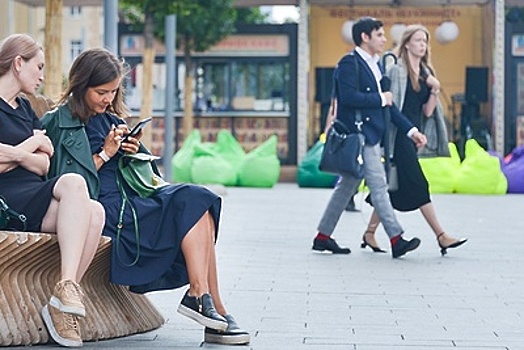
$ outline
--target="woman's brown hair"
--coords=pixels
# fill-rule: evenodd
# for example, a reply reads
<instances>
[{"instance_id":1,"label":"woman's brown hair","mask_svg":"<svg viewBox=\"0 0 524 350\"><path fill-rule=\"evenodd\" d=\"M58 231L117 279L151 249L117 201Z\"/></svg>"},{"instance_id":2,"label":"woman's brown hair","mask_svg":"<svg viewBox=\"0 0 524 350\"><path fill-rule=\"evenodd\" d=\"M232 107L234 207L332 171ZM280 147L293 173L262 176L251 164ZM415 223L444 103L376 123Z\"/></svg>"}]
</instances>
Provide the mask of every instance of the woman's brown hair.
<instances>
[{"instance_id":1,"label":"woman's brown hair","mask_svg":"<svg viewBox=\"0 0 524 350\"><path fill-rule=\"evenodd\" d=\"M118 78L122 79L120 85L112 102L107 110L123 118L128 115L128 110L124 102L124 94L123 79L126 74L126 69L123 60L118 59L114 54L105 49L99 48L83 51L74 61L69 73L68 85L64 93L59 102L63 104L67 102L72 112L73 117L78 117L81 121L86 122L93 113L85 102L85 98L88 88L99 86L112 81Z\"/></svg>"}]
</instances>

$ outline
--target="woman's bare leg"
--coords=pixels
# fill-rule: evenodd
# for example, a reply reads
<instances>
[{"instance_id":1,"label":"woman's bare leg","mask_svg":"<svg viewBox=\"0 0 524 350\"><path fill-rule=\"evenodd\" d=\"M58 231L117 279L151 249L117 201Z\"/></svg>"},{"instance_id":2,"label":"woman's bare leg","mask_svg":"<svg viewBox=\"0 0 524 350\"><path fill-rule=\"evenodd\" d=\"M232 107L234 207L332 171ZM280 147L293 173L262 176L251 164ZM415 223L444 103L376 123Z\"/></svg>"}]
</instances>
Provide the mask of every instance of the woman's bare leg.
<instances>
[{"instance_id":1,"label":"woman's bare leg","mask_svg":"<svg viewBox=\"0 0 524 350\"><path fill-rule=\"evenodd\" d=\"M380 224L380 219L378 215L375 210L373 210L369 220L368 225L364 234L366 242L370 245L375 246L373 247L378 247L378 244L375 238L375 233L377 229Z\"/></svg>"},{"instance_id":2,"label":"woman's bare leg","mask_svg":"<svg viewBox=\"0 0 524 350\"><path fill-rule=\"evenodd\" d=\"M187 268L190 286L189 295L199 297L203 294L209 292L208 278L210 262L211 250L213 249L214 241L211 231L210 223L206 216L210 215L206 212L188 232L182 241L181 248L184 255Z\"/></svg>"},{"instance_id":3,"label":"woman's bare leg","mask_svg":"<svg viewBox=\"0 0 524 350\"><path fill-rule=\"evenodd\" d=\"M216 260L215 245L213 243L210 250L209 263L209 267L208 282L210 295L211 295L215 305L217 312L222 315L226 315L227 313L226 309L221 299L219 289L218 274L218 270ZM212 217L208 212L205 216L209 223L210 233L214 240L215 227L214 222Z\"/></svg>"},{"instance_id":4,"label":"woman's bare leg","mask_svg":"<svg viewBox=\"0 0 524 350\"><path fill-rule=\"evenodd\" d=\"M90 204L91 214L91 218L82 256L80 262L79 268L77 272L77 281L80 282L92 261L98 248L100 242L100 238L105 222L105 212L103 206L98 202L91 200Z\"/></svg>"},{"instance_id":5,"label":"woman's bare leg","mask_svg":"<svg viewBox=\"0 0 524 350\"><path fill-rule=\"evenodd\" d=\"M441 245L446 247L458 241L458 239L451 237L445 233L444 229L443 229L438 220L436 214L433 204L430 202L419 208L423 216L433 231L438 241Z\"/></svg>"},{"instance_id":6,"label":"woman's bare leg","mask_svg":"<svg viewBox=\"0 0 524 350\"><path fill-rule=\"evenodd\" d=\"M46 214L43 218L41 230L45 232L56 232L58 239L60 249L61 265L61 273L62 279L67 279L78 282L77 278L89 229L91 218L91 210L87 210L90 206L90 200L87 194L87 187L83 178L76 174L64 174L57 182L53 191L53 198Z\"/></svg>"},{"instance_id":7,"label":"woman's bare leg","mask_svg":"<svg viewBox=\"0 0 524 350\"><path fill-rule=\"evenodd\" d=\"M438 220L436 216L436 211L435 213L434 207L430 201L429 203L425 204L419 208L423 216L433 231L436 236L442 232L444 232L444 231Z\"/></svg>"}]
</instances>

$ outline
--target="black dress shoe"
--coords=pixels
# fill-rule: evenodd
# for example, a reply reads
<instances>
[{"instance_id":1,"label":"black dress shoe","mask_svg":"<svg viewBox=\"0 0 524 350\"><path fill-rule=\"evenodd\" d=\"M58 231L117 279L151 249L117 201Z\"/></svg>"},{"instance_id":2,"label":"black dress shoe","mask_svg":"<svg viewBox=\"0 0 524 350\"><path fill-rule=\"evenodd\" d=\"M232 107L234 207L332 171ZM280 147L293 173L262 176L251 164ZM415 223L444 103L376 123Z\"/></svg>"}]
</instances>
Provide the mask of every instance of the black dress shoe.
<instances>
[{"instance_id":1,"label":"black dress shoe","mask_svg":"<svg viewBox=\"0 0 524 350\"><path fill-rule=\"evenodd\" d=\"M312 249L318 251L326 251L324 250L330 251L334 254L347 254L351 253L350 249L348 248L344 248L339 246L334 239L330 238L325 240L321 240L317 238L315 238L313 242L313 244Z\"/></svg>"},{"instance_id":2,"label":"black dress shoe","mask_svg":"<svg viewBox=\"0 0 524 350\"><path fill-rule=\"evenodd\" d=\"M189 295L189 289L185 294L179 306L177 311L181 314L195 321L205 327L223 331L227 330L228 324L227 320L216 311L212 298L209 294L205 293L200 297L194 297Z\"/></svg>"},{"instance_id":3,"label":"black dress shoe","mask_svg":"<svg viewBox=\"0 0 524 350\"><path fill-rule=\"evenodd\" d=\"M362 239L361 248L363 249L367 247L368 245L372 250L373 252L378 253L386 253L386 251L377 246L374 246L367 241L366 238L366 233L370 232L370 234L375 234L370 231L366 231L363 236Z\"/></svg>"},{"instance_id":4,"label":"black dress shoe","mask_svg":"<svg viewBox=\"0 0 524 350\"><path fill-rule=\"evenodd\" d=\"M236 322L232 315L227 314L223 316L228 321L228 328L224 331L220 331L216 330L206 327L204 331L204 341L208 343L213 343L227 345L244 345L249 344L250 340L250 333L240 328Z\"/></svg>"},{"instance_id":5,"label":"black dress shoe","mask_svg":"<svg viewBox=\"0 0 524 350\"><path fill-rule=\"evenodd\" d=\"M468 239L461 239L457 240L453 243L452 243L447 246L442 245L440 241L440 237L444 235L444 232L437 235L437 238L438 244L441 250L441 254L443 257L446 253L447 255L447 249L454 248L456 248L467 242Z\"/></svg>"},{"instance_id":6,"label":"black dress shoe","mask_svg":"<svg viewBox=\"0 0 524 350\"><path fill-rule=\"evenodd\" d=\"M413 250L417 248L420 244L421 243L420 239L416 238L412 238L412 239L408 241L406 240L401 236L400 236L396 243L392 247L392 254L393 258L397 258L402 256L408 252Z\"/></svg>"}]
</instances>

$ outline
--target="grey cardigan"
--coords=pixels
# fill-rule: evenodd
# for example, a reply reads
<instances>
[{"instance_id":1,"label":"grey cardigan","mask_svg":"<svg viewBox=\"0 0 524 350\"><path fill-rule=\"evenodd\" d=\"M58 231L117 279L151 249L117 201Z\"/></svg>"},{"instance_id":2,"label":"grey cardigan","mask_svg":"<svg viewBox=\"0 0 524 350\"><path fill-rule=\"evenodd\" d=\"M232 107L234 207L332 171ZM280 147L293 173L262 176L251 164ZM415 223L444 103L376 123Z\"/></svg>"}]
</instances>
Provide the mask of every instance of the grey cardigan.
<instances>
[{"instance_id":1,"label":"grey cardigan","mask_svg":"<svg viewBox=\"0 0 524 350\"><path fill-rule=\"evenodd\" d=\"M431 117L421 116L422 120L421 130L427 137L427 145L418 149L418 157L425 157L450 156L447 131L443 109L441 102L438 99L437 105ZM401 59L397 64L390 66L386 74L391 80L391 91L393 95L393 100L396 106L402 111L407 85L408 74L405 66ZM397 129L392 123L389 127L390 136L389 139L389 145L390 159L394 154L394 147Z\"/></svg>"}]
</instances>

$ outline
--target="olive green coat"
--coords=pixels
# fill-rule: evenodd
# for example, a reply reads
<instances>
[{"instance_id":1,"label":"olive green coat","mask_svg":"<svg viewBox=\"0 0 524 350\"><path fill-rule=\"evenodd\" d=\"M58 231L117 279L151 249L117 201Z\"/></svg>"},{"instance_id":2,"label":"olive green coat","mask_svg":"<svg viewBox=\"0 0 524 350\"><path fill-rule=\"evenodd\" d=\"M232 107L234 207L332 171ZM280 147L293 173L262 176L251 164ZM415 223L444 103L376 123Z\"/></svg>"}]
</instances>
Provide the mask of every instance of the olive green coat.
<instances>
[{"instance_id":1,"label":"olive green coat","mask_svg":"<svg viewBox=\"0 0 524 350\"><path fill-rule=\"evenodd\" d=\"M90 144L83 123L78 119L72 117L71 112L67 105L61 105L43 116L41 120L44 129L52 141L55 151L54 155L51 159L50 170L48 174L49 177L59 176L65 173L79 173L85 178L91 199L97 199L99 194L100 183L90 147Z\"/></svg>"}]
</instances>

